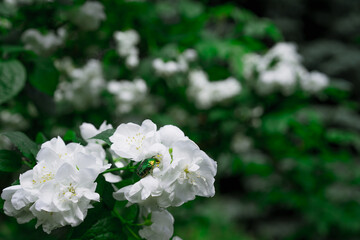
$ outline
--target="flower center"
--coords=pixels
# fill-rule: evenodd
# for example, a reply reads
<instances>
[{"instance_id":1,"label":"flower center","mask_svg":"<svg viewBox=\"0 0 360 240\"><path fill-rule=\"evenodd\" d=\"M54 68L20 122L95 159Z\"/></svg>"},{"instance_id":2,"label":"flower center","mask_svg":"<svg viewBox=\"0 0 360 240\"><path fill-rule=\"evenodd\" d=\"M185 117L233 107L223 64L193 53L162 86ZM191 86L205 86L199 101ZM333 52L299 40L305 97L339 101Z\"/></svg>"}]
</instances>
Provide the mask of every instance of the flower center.
<instances>
[{"instance_id":1,"label":"flower center","mask_svg":"<svg viewBox=\"0 0 360 240\"><path fill-rule=\"evenodd\" d=\"M131 145L135 145L136 149L137 150L139 151L141 149L143 142L145 138L144 134L138 133L137 134L131 137L129 135L126 140L127 144Z\"/></svg>"}]
</instances>

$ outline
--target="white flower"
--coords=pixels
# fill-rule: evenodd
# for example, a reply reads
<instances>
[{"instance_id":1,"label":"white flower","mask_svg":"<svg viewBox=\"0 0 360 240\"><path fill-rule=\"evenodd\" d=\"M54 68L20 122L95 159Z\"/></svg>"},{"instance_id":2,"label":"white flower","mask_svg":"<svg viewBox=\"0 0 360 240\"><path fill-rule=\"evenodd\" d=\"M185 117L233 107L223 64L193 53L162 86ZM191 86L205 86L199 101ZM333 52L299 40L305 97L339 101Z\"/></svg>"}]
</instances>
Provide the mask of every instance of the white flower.
<instances>
[{"instance_id":1,"label":"white flower","mask_svg":"<svg viewBox=\"0 0 360 240\"><path fill-rule=\"evenodd\" d=\"M166 62L163 60L159 58L154 59L152 65L157 74L160 76L168 77L181 72L186 72L189 68L188 64L196 59L197 55L196 51L192 49L188 49L178 56L176 61L171 60Z\"/></svg>"},{"instance_id":2,"label":"white flower","mask_svg":"<svg viewBox=\"0 0 360 240\"><path fill-rule=\"evenodd\" d=\"M139 42L140 38L138 34L135 30L129 30L123 32L119 31L115 32L114 35L117 47L117 51L120 56L126 58L126 64L129 68L133 68L137 66L139 63L138 50L135 45Z\"/></svg>"},{"instance_id":3,"label":"white flower","mask_svg":"<svg viewBox=\"0 0 360 240\"><path fill-rule=\"evenodd\" d=\"M143 238L149 240L169 240L173 234L174 229L173 225L174 223L174 219L173 217L168 211L164 210L158 210L156 211L152 211L151 214L151 220L152 224L150 226L146 226L142 228L139 232L139 235Z\"/></svg>"},{"instance_id":4,"label":"white flower","mask_svg":"<svg viewBox=\"0 0 360 240\"><path fill-rule=\"evenodd\" d=\"M95 30L99 28L100 24L100 22L106 19L106 16L104 11L104 7L101 3L93 1L87 1L81 6L77 9L73 11L70 12L69 17L70 21L71 21L80 28L87 31L91 30Z\"/></svg>"},{"instance_id":5,"label":"white flower","mask_svg":"<svg viewBox=\"0 0 360 240\"><path fill-rule=\"evenodd\" d=\"M41 34L38 30L34 29L29 29L25 31L22 35L21 39L24 44L26 49L31 50L38 54L38 55L47 56L54 52L57 48L63 45L66 35L66 33L65 29L61 28L57 30L57 34L53 33L55 32L50 31L46 34Z\"/></svg>"},{"instance_id":6,"label":"white flower","mask_svg":"<svg viewBox=\"0 0 360 240\"><path fill-rule=\"evenodd\" d=\"M105 87L105 80L103 76L101 62L97 60L93 59L89 60L83 68L77 68L73 67L71 62L67 59L65 59L64 62L58 61L56 65L59 67L59 70L65 70L65 74L71 79L71 82L67 81L63 81L59 83L57 90L55 92L55 101L61 103L70 103L75 109L80 110L84 110L89 107L98 106L100 102L100 96L101 92Z\"/></svg>"},{"instance_id":7,"label":"white flower","mask_svg":"<svg viewBox=\"0 0 360 240\"><path fill-rule=\"evenodd\" d=\"M182 130L181 131L178 127L171 125L166 125L162 127L161 127L158 132L160 138L160 142L166 146L171 148L173 144L177 141L181 140L185 140L189 138L187 137L186 137Z\"/></svg>"},{"instance_id":8,"label":"white flower","mask_svg":"<svg viewBox=\"0 0 360 240\"><path fill-rule=\"evenodd\" d=\"M16 218L18 223L20 224L25 223L29 221L34 218L33 214L31 213L29 209L31 204L32 204L33 197L30 195L29 197L26 193L21 187L20 185L14 185L16 186L11 186L4 189L1 195L1 198L5 200L3 208L6 215L15 217Z\"/></svg>"},{"instance_id":9,"label":"white flower","mask_svg":"<svg viewBox=\"0 0 360 240\"><path fill-rule=\"evenodd\" d=\"M190 97L194 99L198 108L205 109L209 108L214 104L225 100L235 96L240 93L241 89L241 85L238 80L232 77L226 79L221 81L210 82L205 72L201 70L194 70L189 73L189 87L187 93Z\"/></svg>"},{"instance_id":10,"label":"white flower","mask_svg":"<svg viewBox=\"0 0 360 240\"><path fill-rule=\"evenodd\" d=\"M301 78L300 84L303 90L304 90L308 92L313 93L321 91L323 89L328 86L329 82L329 81L328 77L324 74L316 71L314 71L307 74Z\"/></svg>"},{"instance_id":11,"label":"white flower","mask_svg":"<svg viewBox=\"0 0 360 240\"><path fill-rule=\"evenodd\" d=\"M197 53L196 50L192 49L188 49L184 51L182 55L188 62L195 61L197 57Z\"/></svg>"},{"instance_id":12,"label":"white flower","mask_svg":"<svg viewBox=\"0 0 360 240\"><path fill-rule=\"evenodd\" d=\"M171 239L174 240L181 240L183 239L177 236L175 236Z\"/></svg>"},{"instance_id":13,"label":"white flower","mask_svg":"<svg viewBox=\"0 0 360 240\"><path fill-rule=\"evenodd\" d=\"M143 145L140 151L135 152L137 162L142 161L139 166L137 172L142 178L137 182L133 184L122 188L113 194L114 198L121 201L128 200L130 204L137 203L149 209L166 208L170 206L178 206L190 200L194 199L196 195L206 197L210 197L215 194L214 183L214 177L216 173L216 163L209 157L193 142L177 127L170 125L166 125L154 134L156 126L151 129L151 140L145 145ZM140 126L134 124L134 130L122 128L121 132L128 132L131 137L139 131ZM132 153L132 146L121 149L122 156L124 156L123 152L128 153ZM117 143L124 147L124 140L114 139L110 140L114 142L113 146Z\"/></svg>"},{"instance_id":14,"label":"white flower","mask_svg":"<svg viewBox=\"0 0 360 240\"><path fill-rule=\"evenodd\" d=\"M285 96L293 93L298 85L305 91L312 93L318 92L328 85L328 78L324 74L316 72L309 73L301 63L302 58L297 52L296 45L289 43L278 43L268 51L265 55L261 56L257 54L246 54L243 59L244 64L243 71L243 75L246 80L255 87L255 90L260 94L270 94L276 91L281 91Z\"/></svg>"},{"instance_id":15,"label":"white flower","mask_svg":"<svg viewBox=\"0 0 360 240\"><path fill-rule=\"evenodd\" d=\"M157 138L156 131L156 126L153 122L149 120L144 120L141 126L133 123L121 124L116 130L114 134L109 138L112 143L111 148L118 156L131 159L135 161L141 161L140 157L145 149L155 143Z\"/></svg>"},{"instance_id":16,"label":"white flower","mask_svg":"<svg viewBox=\"0 0 360 240\"><path fill-rule=\"evenodd\" d=\"M115 95L115 99L117 104L117 109L116 109L118 113L126 113L131 111L135 105L143 103L147 95L147 91L148 89L146 84L143 79L136 79L133 81L128 81L124 80L120 81L115 81L115 80L108 82L107 89L110 93Z\"/></svg>"},{"instance_id":17,"label":"white flower","mask_svg":"<svg viewBox=\"0 0 360 240\"><path fill-rule=\"evenodd\" d=\"M86 216L88 208L91 208L91 201L99 201L99 195L95 193L96 183L94 182L98 175L111 165L104 165L105 154L101 146L96 144L89 144L87 148L75 143L65 144L62 139L59 137L44 143L36 157L37 163L34 168L20 175L20 185L9 187L3 190L1 197L5 200L4 210L7 215L16 217L19 222L26 222L33 218L37 218L37 223L36 227L42 225L44 231L49 233L54 229L67 225L76 226L82 222Z\"/></svg>"},{"instance_id":18,"label":"white flower","mask_svg":"<svg viewBox=\"0 0 360 240\"><path fill-rule=\"evenodd\" d=\"M184 140L175 142L172 149L173 162L171 163L170 168L162 179L164 185L164 189L170 194L171 206L179 206L188 201L194 199L196 195L206 197L212 197L215 193L214 184L217 166L216 162L199 149L197 145L190 140Z\"/></svg>"},{"instance_id":19,"label":"white flower","mask_svg":"<svg viewBox=\"0 0 360 240\"><path fill-rule=\"evenodd\" d=\"M298 69L294 66L290 65L287 63L279 63L273 68L269 70L262 72L259 77L259 82L258 91L266 94L272 92L276 88L280 88L284 94L289 94L293 92L295 88L297 79Z\"/></svg>"},{"instance_id":20,"label":"white flower","mask_svg":"<svg viewBox=\"0 0 360 240\"><path fill-rule=\"evenodd\" d=\"M109 129L113 129L112 125L111 124L107 124L105 120L100 126L99 129L96 129L94 125L89 123L84 123L80 125L80 133L83 139L89 143L94 143L103 144L106 143L102 140L95 139L91 139L91 138L104 131Z\"/></svg>"}]
</instances>

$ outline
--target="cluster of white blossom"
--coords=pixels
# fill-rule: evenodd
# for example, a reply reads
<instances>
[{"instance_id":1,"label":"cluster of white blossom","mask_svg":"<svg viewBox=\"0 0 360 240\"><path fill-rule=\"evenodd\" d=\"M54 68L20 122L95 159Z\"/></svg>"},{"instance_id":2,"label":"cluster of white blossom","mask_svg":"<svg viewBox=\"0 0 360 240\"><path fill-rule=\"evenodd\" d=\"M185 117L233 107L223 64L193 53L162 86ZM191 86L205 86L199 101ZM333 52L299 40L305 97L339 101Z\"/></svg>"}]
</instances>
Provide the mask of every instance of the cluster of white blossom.
<instances>
[{"instance_id":1,"label":"cluster of white blossom","mask_svg":"<svg viewBox=\"0 0 360 240\"><path fill-rule=\"evenodd\" d=\"M97 139L93 139L91 138L102 132L109 129L113 129L113 127L111 124L107 124L105 120L100 126L98 130L93 124L89 123L83 123L80 127L80 132L81 136L87 143L94 144L98 144L102 145L106 143L102 140ZM104 176L106 181L112 183L116 183L121 181L122 179L119 175L115 174L109 172L102 175ZM124 159L118 159L114 158L113 160L116 167L119 168L124 167L128 162ZM104 162L107 163L107 161Z\"/></svg>"},{"instance_id":2,"label":"cluster of white blossom","mask_svg":"<svg viewBox=\"0 0 360 240\"><path fill-rule=\"evenodd\" d=\"M17 218L18 223L25 223L36 217L37 221L36 227L42 225L44 231L48 233L55 229L66 225L77 226L83 221L87 214L87 210L92 207L91 201L99 201L99 194L95 192L96 185L95 180L100 173L111 166L104 164L105 152L101 146L97 144L90 143L85 147L75 143L65 144L62 139L58 137L42 144L41 148L36 157L37 163L34 168L20 175L20 184L8 187L3 190L1 197L5 200L4 207L4 212L8 215Z\"/></svg>"},{"instance_id":3,"label":"cluster of white blossom","mask_svg":"<svg viewBox=\"0 0 360 240\"><path fill-rule=\"evenodd\" d=\"M6 109L1 109L0 114L0 122L4 129L20 130L28 128L29 124L27 120L19 113L14 113Z\"/></svg>"},{"instance_id":4,"label":"cluster of white blossom","mask_svg":"<svg viewBox=\"0 0 360 240\"><path fill-rule=\"evenodd\" d=\"M86 1L85 3L76 9L70 12L68 15L69 20L77 26L83 30L88 31L95 30L99 28L101 21L105 20L106 16L104 11L104 7L100 2L92 1Z\"/></svg>"},{"instance_id":5,"label":"cluster of white blossom","mask_svg":"<svg viewBox=\"0 0 360 240\"><path fill-rule=\"evenodd\" d=\"M46 33L47 34L42 34L42 33L35 29L29 29L25 31L22 35L21 39L24 44L26 49L31 50L38 54L39 55L43 56L47 56L54 52L59 47L64 44L64 43L66 36L66 30L63 28L59 28L55 34L52 30Z\"/></svg>"},{"instance_id":6,"label":"cluster of white blossom","mask_svg":"<svg viewBox=\"0 0 360 240\"><path fill-rule=\"evenodd\" d=\"M111 144L109 151L116 158L126 159L126 162L119 162L118 168L126 166L135 167L140 180L132 184L119 189L115 188L113 196L116 200L126 200L131 204L139 204L140 210L139 217L145 221L143 228L139 231L139 235L148 240L168 240L173 236L174 228L174 217L165 209L172 206L179 206L188 201L193 200L196 196L211 197L215 194L214 182L217 169L217 164L178 128L172 125L167 125L157 130L157 126L150 120L144 120L141 126L131 123L119 125L110 138ZM93 139L94 136L113 127L104 121L98 129L89 123L83 123L80 127L81 136L87 143L86 147L76 143L65 144L60 137L54 138L42 144L41 148L36 157L37 163L34 168L20 175L20 184L5 188L0 196L4 199L4 214L15 217L19 223L24 223L36 218L37 222L36 227L42 225L43 230L48 233L57 228L68 225L75 227L83 221L92 202L101 200L99 194L95 192L96 186L95 180L101 172L110 183L118 182L122 180L118 174L102 173L112 165L107 163L105 151L103 147L104 141ZM172 239L182 240L178 236Z\"/></svg>"},{"instance_id":7,"label":"cluster of white blossom","mask_svg":"<svg viewBox=\"0 0 360 240\"><path fill-rule=\"evenodd\" d=\"M27 5L35 3L54 2L52 1L54 0L4 0L4 3L11 6L17 7L19 5Z\"/></svg>"},{"instance_id":8,"label":"cluster of white blossom","mask_svg":"<svg viewBox=\"0 0 360 240\"><path fill-rule=\"evenodd\" d=\"M136 79L133 81L126 81L128 80L116 81L115 80L108 82L107 89L111 94L115 95L115 98L117 106L116 112L120 113L127 113L131 111L135 105L143 102L146 96L148 89L146 84L143 79Z\"/></svg>"},{"instance_id":9,"label":"cluster of white blossom","mask_svg":"<svg viewBox=\"0 0 360 240\"><path fill-rule=\"evenodd\" d=\"M177 61L169 61L165 62L165 61L159 58L154 59L152 64L154 69L155 69L157 75L162 76L171 76L177 73L184 72L188 71L189 65L188 67L189 62L196 60L197 56L197 52L193 49L187 49L181 54L177 57Z\"/></svg>"},{"instance_id":10,"label":"cluster of white blossom","mask_svg":"<svg viewBox=\"0 0 360 240\"><path fill-rule=\"evenodd\" d=\"M259 94L269 94L279 89L284 94L288 95L294 92L298 84L302 90L313 93L320 91L328 85L329 80L326 75L315 71L311 72L307 71L301 63L301 56L297 53L296 46L290 43L278 43L265 54L262 56L258 54L246 54L243 60L244 64L243 72L244 78L250 81L254 81L255 89Z\"/></svg>"},{"instance_id":11,"label":"cluster of white blossom","mask_svg":"<svg viewBox=\"0 0 360 240\"><path fill-rule=\"evenodd\" d=\"M116 46L118 54L126 59L126 66L129 68L133 68L139 65L139 51L136 46L139 42L140 38L138 33L134 30L128 30L123 32L119 31L118 31L114 33L114 37L116 42Z\"/></svg>"},{"instance_id":12,"label":"cluster of white blossom","mask_svg":"<svg viewBox=\"0 0 360 240\"><path fill-rule=\"evenodd\" d=\"M197 107L201 109L205 109L209 108L214 104L225 100L235 96L235 95L239 94L242 88L240 83L236 78L230 77L224 80L218 81L210 82L207 75L204 71L200 70L194 70L189 73L189 87L187 92L189 97L193 98L195 100Z\"/></svg>"},{"instance_id":13,"label":"cluster of white blossom","mask_svg":"<svg viewBox=\"0 0 360 240\"><path fill-rule=\"evenodd\" d=\"M97 106L100 102L99 98L102 90L105 89L106 83L103 76L101 62L97 60L93 59L89 60L83 68L75 68L72 63L70 59L65 59L56 62L56 66L60 71L64 72L71 81L67 81L63 79L59 84L55 92L55 102L68 102L72 103L73 107L79 110L83 110L91 106Z\"/></svg>"},{"instance_id":14,"label":"cluster of white blossom","mask_svg":"<svg viewBox=\"0 0 360 240\"><path fill-rule=\"evenodd\" d=\"M171 214L164 209L171 206L179 206L188 201L192 200L197 196L210 197L215 194L214 184L217 168L217 164L192 141L178 128L171 125L167 125L157 130L157 126L151 120L145 120L141 126L132 123L122 124L118 127L113 135L109 138L112 143L111 149L120 157L129 159L140 164L137 170L138 175L142 177L138 182L120 189L112 195L118 200L127 200L132 204L138 203L142 208L144 212L153 212L154 224L141 230L140 235L148 239L169 239L173 233L173 229L172 225L173 221Z\"/></svg>"}]
</instances>

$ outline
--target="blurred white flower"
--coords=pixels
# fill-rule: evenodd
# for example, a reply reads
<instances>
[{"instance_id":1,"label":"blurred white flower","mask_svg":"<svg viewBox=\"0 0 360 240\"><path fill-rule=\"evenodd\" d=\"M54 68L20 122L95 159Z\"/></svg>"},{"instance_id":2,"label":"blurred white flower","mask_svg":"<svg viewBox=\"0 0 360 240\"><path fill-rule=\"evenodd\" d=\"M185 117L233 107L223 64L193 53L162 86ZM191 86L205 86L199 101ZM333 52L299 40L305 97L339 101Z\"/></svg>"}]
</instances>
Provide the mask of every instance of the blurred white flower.
<instances>
[{"instance_id":1,"label":"blurred white flower","mask_svg":"<svg viewBox=\"0 0 360 240\"><path fill-rule=\"evenodd\" d=\"M60 82L55 93L55 101L61 103L59 102L64 102L71 103L75 109L80 110L84 110L90 107L95 107L99 105L100 101L100 95L102 90L105 89L105 81L103 76L101 62L97 60L93 59L89 60L83 68L75 68L72 64L70 60L66 59L64 61L58 60L56 65L60 71L64 71L65 73L71 81L64 81Z\"/></svg>"},{"instance_id":2,"label":"blurred white flower","mask_svg":"<svg viewBox=\"0 0 360 240\"><path fill-rule=\"evenodd\" d=\"M324 74L316 71L312 71L314 72L309 72L307 76L302 78L302 80L300 83L301 87L303 90L311 93L320 91L321 90L328 86L329 82L328 76Z\"/></svg>"},{"instance_id":3,"label":"blurred white flower","mask_svg":"<svg viewBox=\"0 0 360 240\"><path fill-rule=\"evenodd\" d=\"M216 103L220 102L235 96L240 93L241 89L241 85L239 81L232 77L220 81L210 82L205 72L201 70L194 70L189 73L189 87L187 92L188 96L195 100L196 105L198 108L205 109L209 108Z\"/></svg>"},{"instance_id":4,"label":"blurred white flower","mask_svg":"<svg viewBox=\"0 0 360 240\"><path fill-rule=\"evenodd\" d=\"M169 240L173 234L174 230L174 219L173 217L168 211L164 210L159 210L155 211L151 211L151 220L152 224L149 226L145 226L139 231L139 235L143 238L149 240Z\"/></svg>"},{"instance_id":5,"label":"blurred white flower","mask_svg":"<svg viewBox=\"0 0 360 240\"><path fill-rule=\"evenodd\" d=\"M143 79L136 79L133 81L128 81L124 80L120 81L115 81L115 80L108 82L107 89L111 94L115 95L116 105L117 103L117 109L116 109L118 113L126 113L131 111L135 105L143 102L147 95L147 85Z\"/></svg>"},{"instance_id":6,"label":"blurred white flower","mask_svg":"<svg viewBox=\"0 0 360 240\"><path fill-rule=\"evenodd\" d=\"M181 240L183 239L177 236L175 236L171 239L174 240Z\"/></svg>"},{"instance_id":7,"label":"blurred white flower","mask_svg":"<svg viewBox=\"0 0 360 240\"><path fill-rule=\"evenodd\" d=\"M99 28L101 21L105 20L106 16L104 10L104 6L99 2L91 1L87 1L81 6L77 9L70 12L68 16L70 21L72 22L80 28L86 31L95 30Z\"/></svg>"},{"instance_id":8,"label":"blurred white flower","mask_svg":"<svg viewBox=\"0 0 360 240\"><path fill-rule=\"evenodd\" d=\"M133 68L139 65L139 55L137 47L136 49L136 44L138 44L140 39L139 34L134 30L129 30L127 31L118 31L114 33L114 37L116 42L117 51L120 56L125 58L126 60L126 64L128 68Z\"/></svg>"},{"instance_id":9,"label":"blurred white flower","mask_svg":"<svg viewBox=\"0 0 360 240\"><path fill-rule=\"evenodd\" d=\"M174 74L187 71L189 67L188 64L191 62L196 60L197 56L197 52L193 49L188 49L178 56L176 61L169 61L165 62L165 61L159 58L155 58L152 63L152 65L157 75L166 77L174 75Z\"/></svg>"},{"instance_id":10,"label":"blurred white flower","mask_svg":"<svg viewBox=\"0 0 360 240\"><path fill-rule=\"evenodd\" d=\"M90 201L99 201L99 196L95 191L96 185L95 180L100 173L110 167L110 165L105 165L102 158L105 154L100 146L95 144L88 147L84 147L79 144L73 143L66 145L60 137L58 137L44 143L36 157L37 163L34 168L20 175L20 185L12 186L4 189L1 196L5 201L4 206L4 210L7 215L16 217L19 223L27 222L33 218L37 218L37 222L36 227L42 225L44 231L48 233L55 229L66 225L77 226L83 221L87 214L87 210L92 207Z\"/></svg>"},{"instance_id":11,"label":"blurred white flower","mask_svg":"<svg viewBox=\"0 0 360 240\"><path fill-rule=\"evenodd\" d=\"M257 54L248 54L244 56L243 61L244 64L243 69L243 75L246 80L255 87L255 90L260 94L270 94L276 91L281 91L283 94L288 95L293 93L298 85L305 91L312 93L320 91L328 85L328 78L324 74L316 72L312 73L308 72L301 63L302 58L297 52L296 45L289 43L283 43L285 42L277 44L266 53L265 55L261 56Z\"/></svg>"},{"instance_id":12,"label":"blurred white flower","mask_svg":"<svg viewBox=\"0 0 360 240\"><path fill-rule=\"evenodd\" d=\"M38 31L39 30L33 29L29 29L24 32L21 37L22 42L25 44L25 48L33 51L39 55L43 56L47 56L54 52L54 51L64 43L66 36L66 30L63 28L58 28L56 35L53 31L49 31L47 34L43 34Z\"/></svg>"},{"instance_id":13,"label":"blurred white flower","mask_svg":"<svg viewBox=\"0 0 360 240\"><path fill-rule=\"evenodd\" d=\"M29 123L22 115L18 113L14 113L8 110L4 109L3 108L0 112L0 122L3 127L3 130L7 129L8 130L23 130L28 128L29 127Z\"/></svg>"}]
</instances>

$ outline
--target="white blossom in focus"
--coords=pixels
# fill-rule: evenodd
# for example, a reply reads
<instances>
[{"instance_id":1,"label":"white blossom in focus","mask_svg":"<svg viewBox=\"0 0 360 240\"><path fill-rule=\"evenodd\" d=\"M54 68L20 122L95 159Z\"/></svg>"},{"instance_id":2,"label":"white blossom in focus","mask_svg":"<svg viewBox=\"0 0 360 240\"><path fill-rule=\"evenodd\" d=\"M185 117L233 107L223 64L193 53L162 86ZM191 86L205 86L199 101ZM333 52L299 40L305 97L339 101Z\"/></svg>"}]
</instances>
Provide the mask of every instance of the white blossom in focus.
<instances>
[{"instance_id":1,"label":"white blossom in focus","mask_svg":"<svg viewBox=\"0 0 360 240\"><path fill-rule=\"evenodd\" d=\"M110 139L113 143L112 148L116 153L115 145L122 146L121 153L117 152L121 157L127 154L135 155L136 161L148 161L145 159L156 159L148 173L137 182L122 188L113 194L114 198L121 201L126 199L131 204L136 203L151 210L173 206L179 206L184 203L193 199L197 196L212 197L215 193L214 185L216 170L216 162L209 157L177 127L171 125L167 125L161 128L156 132L156 125L151 128L151 141L141 145L140 151L136 148L135 154L133 142L137 142L138 137L132 138L136 141L130 141L130 146L124 143L125 139L130 139L139 132L140 126L130 123L126 129L124 124L121 130L122 134L121 138L110 137ZM140 138L145 140L147 135L143 134ZM130 126L135 129L129 129Z\"/></svg>"},{"instance_id":2,"label":"white blossom in focus","mask_svg":"<svg viewBox=\"0 0 360 240\"><path fill-rule=\"evenodd\" d=\"M100 25L101 21L105 20L106 16L104 11L104 7L100 2L92 1L86 1L84 4L77 9L70 12L68 16L71 22L72 22L80 28L86 31L89 31L98 29Z\"/></svg>"},{"instance_id":3,"label":"white blossom in focus","mask_svg":"<svg viewBox=\"0 0 360 240\"><path fill-rule=\"evenodd\" d=\"M153 144L157 141L156 129L157 129L156 125L150 120L144 120L141 126L133 123L122 124L118 126L114 134L109 138L112 143L111 148L118 156L131 159L135 161L140 161L143 159L140 159L145 149Z\"/></svg>"},{"instance_id":4,"label":"white blossom in focus","mask_svg":"<svg viewBox=\"0 0 360 240\"><path fill-rule=\"evenodd\" d=\"M135 105L142 103L145 99L147 95L147 91L148 89L146 84L143 79L136 79L133 81L128 81L124 80L120 81L115 81L115 80L108 82L107 89L111 94L115 95L116 105L117 103L117 109L116 109L118 113L127 113L131 111Z\"/></svg>"},{"instance_id":5,"label":"white blossom in focus","mask_svg":"<svg viewBox=\"0 0 360 240\"><path fill-rule=\"evenodd\" d=\"M187 92L188 96L195 100L195 102L198 108L205 109L209 108L216 103L221 102L225 100L235 96L240 93L241 89L241 85L239 81L232 77L230 77L224 80L211 82L208 79L208 77L204 71L200 70L194 70L189 73L189 87Z\"/></svg>"},{"instance_id":6,"label":"white blossom in focus","mask_svg":"<svg viewBox=\"0 0 360 240\"><path fill-rule=\"evenodd\" d=\"M46 34L42 34L42 33L35 29L29 29L24 32L21 37L22 42L25 44L25 48L33 51L39 55L43 56L47 56L51 54L52 53L64 43L66 36L66 30L63 28L59 28L56 33L50 31Z\"/></svg>"},{"instance_id":7,"label":"white blossom in focus","mask_svg":"<svg viewBox=\"0 0 360 240\"><path fill-rule=\"evenodd\" d=\"M96 185L95 180L100 173L111 166L104 164L105 151L99 145L95 144L84 147L79 144L71 143L66 145L60 137L58 137L44 143L36 157L37 163L34 168L20 175L20 185L12 186L4 189L1 196L5 201L4 206L4 210L7 215L16 217L19 223L27 222L33 218L37 218L37 222L36 227L42 225L44 231L50 233L52 230L66 225L77 226L83 221L87 214L87 210L92 207L91 201L99 201L99 196L95 191Z\"/></svg>"},{"instance_id":8,"label":"white blossom in focus","mask_svg":"<svg viewBox=\"0 0 360 240\"><path fill-rule=\"evenodd\" d=\"M151 220L152 224L149 226L145 226L139 231L139 235L143 238L149 240L169 240L173 234L174 230L174 219L172 215L166 210L156 210L158 211L153 211L151 214Z\"/></svg>"},{"instance_id":9,"label":"white blossom in focus","mask_svg":"<svg viewBox=\"0 0 360 240\"><path fill-rule=\"evenodd\" d=\"M138 33L134 30L133 30L122 31L124 32L118 31L114 33L115 42L116 40L117 51L119 55L120 56L125 58L127 67L132 68L138 66L139 62L139 51L136 46L139 42L140 38Z\"/></svg>"},{"instance_id":10,"label":"white blossom in focus","mask_svg":"<svg viewBox=\"0 0 360 240\"><path fill-rule=\"evenodd\" d=\"M196 144L190 140L182 140L174 143L172 150L173 161L171 164L169 169L163 179L164 188L169 194L171 202L171 206L179 206L188 201L193 200L195 196L212 197L215 193L214 182L217 169L217 165L215 161L210 158L207 154L200 150Z\"/></svg>"},{"instance_id":11,"label":"white blossom in focus","mask_svg":"<svg viewBox=\"0 0 360 240\"><path fill-rule=\"evenodd\" d=\"M91 139L91 138L104 131L109 129L113 129L112 124L107 124L105 120L100 126L98 130L94 125L93 125L89 123L84 123L80 125L80 133L83 139L88 142L87 148L92 148L95 155L96 154L102 153L101 154L98 158L103 159L105 164L109 163L105 160L105 154L104 150L100 147L101 148L99 151L95 151L98 149L93 149L96 147L96 143L102 145L106 143L102 140L98 139ZM121 181L122 179L119 175L111 173L105 173L103 175L106 181L112 183L116 183ZM114 163L117 168L125 167L124 163L120 161L116 161L115 162L116 158Z\"/></svg>"}]
</instances>

